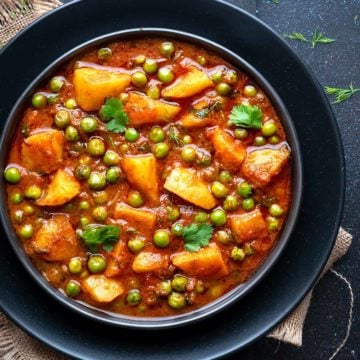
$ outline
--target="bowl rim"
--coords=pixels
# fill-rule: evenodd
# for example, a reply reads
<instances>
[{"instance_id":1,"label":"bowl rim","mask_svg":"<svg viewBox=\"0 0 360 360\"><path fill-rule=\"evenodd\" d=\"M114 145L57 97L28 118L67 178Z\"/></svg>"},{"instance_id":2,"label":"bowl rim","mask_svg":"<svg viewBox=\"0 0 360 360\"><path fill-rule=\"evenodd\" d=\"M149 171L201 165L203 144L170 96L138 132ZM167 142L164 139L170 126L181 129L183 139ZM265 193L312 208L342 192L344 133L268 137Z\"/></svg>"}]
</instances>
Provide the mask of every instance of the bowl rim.
<instances>
[{"instance_id":1,"label":"bowl rim","mask_svg":"<svg viewBox=\"0 0 360 360\"><path fill-rule=\"evenodd\" d=\"M74 312L103 323L126 328L151 330L173 328L193 323L213 315L226 308L243 297L253 289L258 283L264 279L281 255L290 239L299 215L303 192L303 171L301 150L294 124L283 102L275 90L262 74L239 55L219 44L207 38L187 32L169 28L151 27L142 27L121 30L105 34L91 39L78 45L53 61L28 85L16 102L6 120L0 139L0 161L1 171L3 171L8 152L9 145L19 121L24 107L31 94L39 84L58 68L73 58L102 43L107 43L141 37L166 37L196 45L215 52L225 60L252 78L262 89L270 100L284 128L292 150L292 199L286 222L279 238L267 258L245 283L240 284L217 299L195 310L178 315L161 317L141 317L131 316L104 311L83 302L70 299L49 283L37 269L25 252L21 242L13 230L7 210L7 206L1 207L0 217L5 229L6 236L19 260L34 280L49 294L59 302ZM0 176L0 189L1 195L5 200L6 196L4 177Z\"/></svg>"}]
</instances>

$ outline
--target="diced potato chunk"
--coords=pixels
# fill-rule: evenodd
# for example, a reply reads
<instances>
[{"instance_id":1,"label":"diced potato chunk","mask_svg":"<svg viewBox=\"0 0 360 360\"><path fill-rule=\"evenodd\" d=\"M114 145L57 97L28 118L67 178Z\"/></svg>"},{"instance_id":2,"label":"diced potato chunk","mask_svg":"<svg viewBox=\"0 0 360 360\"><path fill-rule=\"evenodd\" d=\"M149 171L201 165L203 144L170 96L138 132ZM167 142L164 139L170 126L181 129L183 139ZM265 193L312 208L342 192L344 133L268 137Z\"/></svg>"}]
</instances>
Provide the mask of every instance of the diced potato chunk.
<instances>
[{"instance_id":1,"label":"diced potato chunk","mask_svg":"<svg viewBox=\"0 0 360 360\"><path fill-rule=\"evenodd\" d=\"M290 155L290 151L287 146L283 146L278 149L267 149L255 150L249 153L248 154L242 166L241 170L245 177L251 181L256 187L262 187L267 185L271 181L274 176L278 175L288 160Z\"/></svg>"},{"instance_id":2,"label":"diced potato chunk","mask_svg":"<svg viewBox=\"0 0 360 360\"><path fill-rule=\"evenodd\" d=\"M197 252L183 252L174 254L171 258L172 263L186 273L187 275L202 278L208 278L216 279L225 276L229 273L228 269L224 261L220 250L217 245L213 243L207 247L203 248Z\"/></svg>"},{"instance_id":3,"label":"diced potato chunk","mask_svg":"<svg viewBox=\"0 0 360 360\"><path fill-rule=\"evenodd\" d=\"M168 268L169 262L168 256L165 254L149 252L144 252L139 253L133 260L132 269L135 273L140 273L151 272Z\"/></svg>"},{"instance_id":4,"label":"diced potato chunk","mask_svg":"<svg viewBox=\"0 0 360 360\"><path fill-rule=\"evenodd\" d=\"M165 189L177 195L187 201L195 205L208 210L213 209L216 205L216 200L210 191L207 184L198 178L196 174L187 169L183 168L174 168L171 172L166 179L164 186Z\"/></svg>"},{"instance_id":5,"label":"diced potato chunk","mask_svg":"<svg viewBox=\"0 0 360 360\"><path fill-rule=\"evenodd\" d=\"M42 206L57 206L62 205L69 201L73 198L80 193L81 189L80 183L76 179L73 174L69 170L65 169L66 170L59 169L55 174L52 179L47 188L44 194L40 199L36 201L36 204Z\"/></svg>"},{"instance_id":6,"label":"diced potato chunk","mask_svg":"<svg viewBox=\"0 0 360 360\"><path fill-rule=\"evenodd\" d=\"M267 234L267 228L261 212L257 207L256 209L250 212L238 215L231 216L230 221L230 225L233 235L238 242L241 243L252 240L264 238Z\"/></svg>"},{"instance_id":7,"label":"diced potato chunk","mask_svg":"<svg viewBox=\"0 0 360 360\"><path fill-rule=\"evenodd\" d=\"M162 123L167 123L174 119L181 109L177 104L170 104L163 101L153 99L143 94L138 93L134 92L130 92L127 100L125 106L125 110L128 114L130 125L135 126L140 126L145 124Z\"/></svg>"},{"instance_id":8,"label":"diced potato chunk","mask_svg":"<svg viewBox=\"0 0 360 360\"><path fill-rule=\"evenodd\" d=\"M100 69L88 68L79 68L74 71L73 83L75 92L75 98L79 106L86 111L94 111L99 109L107 97L116 97L130 85L131 77L129 74L109 71Z\"/></svg>"},{"instance_id":9,"label":"diced potato chunk","mask_svg":"<svg viewBox=\"0 0 360 360\"><path fill-rule=\"evenodd\" d=\"M139 209L135 209L122 203L116 205L114 210L113 217L116 219L121 219L126 221L129 225L129 226L134 228L146 236L150 237L154 230L156 219L156 215L152 211Z\"/></svg>"},{"instance_id":10,"label":"diced potato chunk","mask_svg":"<svg viewBox=\"0 0 360 360\"><path fill-rule=\"evenodd\" d=\"M47 261L66 261L78 254L78 242L73 228L67 216L61 214L57 214L45 222L43 224L36 234L35 238L32 242L34 251L42 258Z\"/></svg>"},{"instance_id":11,"label":"diced potato chunk","mask_svg":"<svg viewBox=\"0 0 360 360\"><path fill-rule=\"evenodd\" d=\"M101 303L110 303L124 292L123 286L117 281L113 279L109 279L103 275L89 275L82 283L82 290L86 293L95 301Z\"/></svg>"},{"instance_id":12,"label":"diced potato chunk","mask_svg":"<svg viewBox=\"0 0 360 360\"><path fill-rule=\"evenodd\" d=\"M157 203L159 200L159 189L157 167L157 160L153 154L146 154L142 155L133 155L125 156L121 161L121 165L126 174L128 181L137 189L142 193L150 200Z\"/></svg>"},{"instance_id":13,"label":"diced potato chunk","mask_svg":"<svg viewBox=\"0 0 360 360\"><path fill-rule=\"evenodd\" d=\"M210 117L206 117L202 118L195 115L195 112L190 112L186 114L181 118L180 123L183 127L188 128L194 128L205 127L211 125L212 121Z\"/></svg>"},{"instance_id":14,"label":"diced potato chunk","mask_svg":"<svg viewBox=\"0 0 360 360\"><path fill-rule=\"evenodd\" d=\"M213 83L209 77L205 73L193 66L189 66L189 71L185 74L179 77L174 83L162 90L162 96L166 98L184 98L192 96L200 92L213 85Z\"/></svg>"},{"instance_id":15,"label":"diced potato chunk","mask_svg":"<svg viewBox=\"0 0 360 360\"><path fill-rule=\"evenodd\" d=\"M225 131L218 127L214 131L212 138L212 141L216 152L215 156L221 164L225 169L234 171L239 169L244 160L246 156L246 147L236 142L234 138L229 134Z\"/></svg>"},{"instance_id":16,"label":"diced potato chunk","mask_svg":"<svg viewBox=\"0 0 360 360\"><path fill-rule=\"evenodd\" d=\"M63 161L64 143L64 137L63 132L51 129L44 129L43 131L37 132L31 135L27 138L24 141L21 148L21 159L24 167L31 171L34 171L44 173L50 173L59 167Z\"/></svg>"}]
</instances>

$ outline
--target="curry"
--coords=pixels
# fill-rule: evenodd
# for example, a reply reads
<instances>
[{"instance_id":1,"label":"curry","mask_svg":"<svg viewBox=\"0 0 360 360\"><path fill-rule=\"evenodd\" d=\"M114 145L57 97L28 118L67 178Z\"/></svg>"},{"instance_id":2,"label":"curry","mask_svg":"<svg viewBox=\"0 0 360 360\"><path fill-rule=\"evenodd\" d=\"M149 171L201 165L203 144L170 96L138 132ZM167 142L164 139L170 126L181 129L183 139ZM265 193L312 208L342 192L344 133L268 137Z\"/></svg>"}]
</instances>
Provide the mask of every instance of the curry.
<instances>
[{"instance_id":1,"label":"curry","mask_svg":"<svg viewBox=\"0 0 360 360\"><path fill-rule=\"evenodd\" d=\"M268 256L280 235L291 202L291 152L283 128L274 108L265 93L248 75L238 70L217 55L197 46L178 41L151 37L113 43L87 52L57 70L50 79L36 90L23 113L13 140L4 175L7 182L7 207L12 224L30 258L41 273L53 286L71 298L111 312L136 316L156 317L181 314L208 304L250 278Z\"/></svg>"}]
</instances>

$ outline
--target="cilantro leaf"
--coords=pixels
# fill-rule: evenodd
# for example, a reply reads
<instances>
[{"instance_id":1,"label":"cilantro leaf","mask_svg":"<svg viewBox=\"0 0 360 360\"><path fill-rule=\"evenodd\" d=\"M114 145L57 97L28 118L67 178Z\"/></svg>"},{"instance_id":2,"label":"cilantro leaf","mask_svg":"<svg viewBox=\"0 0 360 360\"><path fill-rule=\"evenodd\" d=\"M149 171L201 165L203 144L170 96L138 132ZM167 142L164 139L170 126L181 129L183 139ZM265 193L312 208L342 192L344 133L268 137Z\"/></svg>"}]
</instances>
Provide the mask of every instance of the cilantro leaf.
<instances>
[{"instance_id":1,"label":"cilantro leaf","mask_svg":"<svg viewBox=\"0 0 360 360\"><path fill-rule=\"evenodd\" d=\"M113 245L117 242L120 234L120 229L118 226L108 225L91 224L86 226L84 230L80 236L84 241L85 244L91 252L96 252L100 244L105 251L110 251L113 249Z\"/></svg>"},{"instance_id":2,"label":"cilantro leaf","mask_svg":"<svg viewBox=\"0 0 360 360\"><path fill-rule=\"evenodd\" d=\"M129 123L128 115L126 113L123 107L122 102L118 99L113 97L106 100L105 104L101 107L100 111L100 115L103 120L107 123L106 127L108 131L116 133L123 133L127 124Z\"/></svg>"},{"instance_id":3,"label":"cilantro leaf","mask_svg":"<svg viewBox=\"0 0 360 360\"><path fill-rule=\"evenodd\" d=\"M183 236L185 243L185 249L191 252L199 251L201 247L205 247L209 244L209 240L212 236L213 232L213 227L210 225L205 223L199 224L195 224L193 223L183 229Z\"/></svg>"},{"instance_id":4,"label":"cilantro leaf","mask_svg":"<svg viewBox=\"0 0 360 360\"><path fill-rule=\"evenodd\" d=\"M230 122L236 126L244 127L245 128L249 128L260 129L262 124L262 110L258 106L254 106L242 104L243 105L235 105L232 109L230 116Z\"/></svg>"}]
</instances>

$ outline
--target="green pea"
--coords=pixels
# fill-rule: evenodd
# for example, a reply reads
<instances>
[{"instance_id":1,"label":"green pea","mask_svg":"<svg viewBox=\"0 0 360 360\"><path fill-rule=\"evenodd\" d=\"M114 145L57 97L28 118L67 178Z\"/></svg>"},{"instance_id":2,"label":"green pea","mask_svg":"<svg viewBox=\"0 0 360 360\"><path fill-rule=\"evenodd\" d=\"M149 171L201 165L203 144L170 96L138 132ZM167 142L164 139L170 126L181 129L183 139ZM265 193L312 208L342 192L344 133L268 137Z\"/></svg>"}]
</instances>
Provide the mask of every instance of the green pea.
<instances>
[{"instance_id":1,"label":"green pea","mask_svg":"<svg viewBox=\"0 0 360 360\"><path fill-rule=\"evenodd\" d=\"M82 200L79 204L79 209L82 210L86 210L90 209L90 205L89 202L84 200L83 202Z\"/></svg>"},{"instance_id":2,"label":"green pea","mask_svg":"<svg viewBox=\"0 0 360 360\"><path fill-rule=\"evenodd\" d=\"M243 94L247 97L255 97L257 93L257 91L255 87L251 85L246 85L243 90Z\"/></svg>"},{"instance_id":3,"label":"green pea","mask_svg":"<svg viewBox=\"0 0 360 360\"><path fill-rule=\"evenodd\" d=\"M68 268L71 274L79 274L83 271L81 258L77 257L72 257L74 258L71 258L68 264Z\"/></svg>"},{"instance_id":4,"label":"green pea","mask_svg":"<svg viewBox=\"0 0 360 360\"><path fill-rule=\"evenodd\" d=\"M245 256L245 253L243 249L237 247L233 247L233 248L230 255L231 259L235 261L240 261L244 260Z\"/></svg>"},{"instance_id":5,"label":"green pea","mask_svg":"<svg viewBox=\"0 0 360 360\"><path fill-rule=\"evenodd\" d=\"M225 199L223 205L224 210L227 211L233 211L237 209L239 204L238 205L238 201L236 197L237 196L232 195L228 195Z\"/></svg>"},{"instance_id":6,"label":"green pea","mask_svg":"<svg viewBox=\"0 0 360 360\"><path fill-rule=\"evenodd\" d=\"M193 162L196 158L196 152L194 148L190 146L187 146L182 149L181 154L182 160L188 163L189 163Z\"/></svg>"},{"instance_id":7,"label":"green pea","mask_svg":"<svg viewBox=\"0 0 360 360\"><path fill-rule=\"evenodd\" d=\"M59 92L62 88L63 87L65 82L64 81L62 77L56 76L51 79L49 83L49 87L52 92Z\"/></svg>"},{"instance_id":8,"label":"green pea","mask_svg":"<svg viewBox=\"0 0 360 360\"><path fill-rule=\"evenodd\" d=\"M20 204L22 202L23 198L24 197L20 194L22 193L15 193L13 194L12 194L11 198L11 202L14 204Z\"/></svg>"},{"instance_id":9,"label":"green pea","mask_svg":"<svg viewBox=\"0 0 360 360\"><path fill-rule=\"evenodd\" d=\"M23 211L26 215L30 215L34 214L35 210L35 208L29 204L27 204L23 206Z\"/></svg>"},{"instance_id":10,"label":"green pea","mask_svg":"<svg viewBox=\"0 0 360 360\"><path fill-rule=\"evenodd\" d=\"M103 158L103 161L106 166L113 166L117 165L120 161L120 157L119 156L116 152L110 150L106 152Z\"/></svg>"},{"instance_id":11,"label":"green pea","mask_svg":"<svg viewBox=\"0 0 360 360\"><path fill-rule=\"evenodd\" d=\"M175 76L171 68L167 67L163 67L158 70L158 75L157 73L158 78L162 83L167 84L171 83L174 79Z\"/></svg>"},{"instance_id":12,"label":"green pea","mask_svg":"<svg viewBox=\"0 0 360 360\"><path fill-rule=\"evenodd\" d=\"M89 133L93 132L97 129L98 125L97 120L93 117L89 116L85 116L87 117L82 118L80 122L80 127L84 132Z\"/></svg>"},{"instance_id":13,"label":"green pea","mask_svg":"<svg viewBox=\"0 0 360 360\"><path fill-rule=\"evenodd\" d=\"M16 210L13 215L12 218L15 223L20 224L23 220L24 216L24 212L21 210Z\"/></svg>"},{"instance_id":14,"label":"green pea","mask_svg":"<svg viewBox=\"0 0 360 360\"><path fill-rule=\"evenodd\" d=\"M70 125L71 126L66 127L65 132L65 136L66 140L71 141L77 141L79 139L79 135L78 130L74 127Z\"/></svg>"},{"instance_id":15,"label":"green pea","mask_svg":"<svg viewBox=\"0 0 360 360\"><path fill-rule=\"evenodd\" d=\"M154 154L156 158L161 159L165 158L168 155L169 151L169 145L166 143L162 142L157 144L156 145L154 149Z\"/></svg>"},{"instance_id":16,"label":"green pea","mask_svg":"<svg viewBox=\"0 0 360 360\"><path fill-rule=\"evenodd\" d=\"M15 184L19 183L21 179L21 173L19 169L15 167L9 167L5 169L4 175L5 179L8 183Z\"/></svg>"},{"instance_id":17,"label":"green pea","mask_svg":"<svg viewBox=\"0 0 360 360\"><path fill-rule=\"evenodd\" d=\"M110 167L106 172L106 181L111 184L114 184L118 182L122 177L122 172L120 168L118 167Z\"/></svg>"},{"instance_id":18,"label":"green pea","mask_svg":"<svg viewBox=\"0 0 360 360\"><path fill-rule=\"evenodd\" d=\"M105 221L108 215L106 208L107 207L101 206L97 206L99 207L94 208L93 213L92 211L93 218L97 221Z\"/></svg>"},{"instance_id":19,"label":"green pea","mask_svg":"<svg viewBox=\"0 0 360 360\"><path fill-rule=\"evenodd\" d=\"M267 220L267 226L269 231L275 231L279 229L280 225L280 223L278 219L274 217L268 217Z\"/></svg>"},{"instance_id":20,"label":"green pea","mask_svg":"<svg viewBox=\"0 0 360 360\"><path fill-rule=\"evenodd\" d=\"M129 291L126 297L126 301L128 305L133 306L137 306L142 300L142 298L139 290L137 289L133 289Z\"/></svg>"},{"instance_id":21,"label":"green pea","mask_svg":"<svg viewBox=\"0 0 360 360\"><path fill-rule=\"evenodd\" d=\"M210 215L210 219L215 226L221 226L225 224L227 220L227 217L224 211L220 209L217 209L213 211L212 212Z\"/></svg>"},{"instance_id":22,"label":"green pea","mask_svg":"<svg viewBox=\"0 0 360 360\"><path fill-rule=\"evenodd\" d=\"M244 181L238 186L237 191L238 195L244 198L250 197L252 194L252 188L250 184Z\"/></svg>"},{"instance_id":23,"label":"green pea","mask_svg":"<svg viewBox=\"0 0 360 360\"><path fill-rule=\"evenodd\" d=\"M97 204L105 204L107 201L107 193L104 191L99 191L93 194L94 202Z\"/></svg>"},{"instance_id":24,"label":"green pea","mask_svg":"<svg viewBox=\"0 0 360 360\"><path fill-rule=\"evenodd\" d=\"M127 245L131 252L135 254L139 253L145 247L145 243L144 239L137 237L136 237L129 240Z\"/></svg>"},{"instance_id":25,"label":"green pea","mask_svg":"<svg viewBox=\"0 0 360 360\"><path fill-rule=\"evenodd\" d=\"M157 143L161 142L165 139L165 135L164 131L161 127L155 126L150 131L149 136L149 140L155 143Z\"/></svg>"},{"instance_id":26,"label":"green pea","mask_svg":"<svg viewBox=\"0 0 360 360\"><path fill-rule=\"evenodd\" d=\"M26 198L35 200L40 198L42 194L42 190L39 186L35 185L28 186L25 190L24 194Z\"/></svg>"},{"instance_id":27,"label":"green pea","mask_svg":"<svg viewBox=\"0 0 360 360\"><path fill-rule=\"evenodd\" d=\"M175 52L175 48L173 43L171 42L163 42L160 47L160 51L161 55L169 59L174 53Z\"/></svg>"},{"instance_id":28,"label":"green pea","mask_svg":"<svg viewBox=\"0 0 360 360\"><path fill-rule=\"evenodd\" d=\"M104 175L98 172L92 172L89 177L88 182L89 187L94 190L102 190L105 188L106 184L106 179Z\"/></svg>"},{"instance_id":29,"label":"green pea","mask_svg":"<svg viewBox=\"0 0 360 360\"><path fill-rule=\"evenodd\" d=\"M168 246L170 242L170 237L168 232L164 230L157 230L154 235L153 237L153 241L156 246L162 248L164 248Z\"/></svg>"},{"instance_id":30,"label":"green pea","mask_svg":"<svg viewBox=\"0 0 360 360\"><path fill-rule=\"evenodd\" d=\"M205 66L207 63L207 59L203 56L199 56L201 55L197 56L196 60L201 66Z\"/></svg>"},{"instance_id":31,"label":"green pea","mask_svg":"<svg viewBox=\"0 0 360 360\"><path fill-rule=\"evenodd\" d=\"M205 167L210 166L211 164L212 158L211 160L211 155L199 150L196 154L197 154L197 163Z\"/></svg>"},{"instance_id":32,"label":"green pea","mask_svg":"<svg viewBox=\"0 0 360 360\"><path fill-rule=\"evenodd\" d=\"M169 281L161 281L159 285L159 292L158 290L159 295L164 297L170 295L172 290L171 286L171 282Z\"/></svg>"},{"instance_id":33,"label":"green pea","mask_svg":"<svg viewBox=\"0 0 360 360\"><path fill-rule=\"evenodd\" d=\"M224 230L221 230L216 233L216 240L220 243L224 245L225 245L231 242L231 237L228 232Z\"/></svg>"},{"instance_id":34,"label":"green pea","mask_svg":"<svg viewBox=\"0 0 360 360\"><path fill-rule=\"evenodd\" d=\"M56 126L60 128L64 128L68 126L70 124L71 118L71 117L68 111L64 110L60 110L58 111L57 111L54 117L54 121Z\"/></svg>"},{"instance_id":35,"label":"green pea","mask_svg":"<svg viewBox=\"0 0 360 360\"><path fill-rule=\"evenodd\" d=\"M237 83L238 79L238 76L235 70L228 70L226 73L225 77L225 81L229 84L233 85Z\"/></svg>"},{"instance_id":36,"label":"green pea","mask_svg":"<svg viewBox=\"0 0 360 360\"><path fill-rule=\"evenodd\" d=\"M96 273L94 274L102 273L105 269L107 264L105 258L101 255L91 255L87 263L88 268L91 273Z\"/></svg>"},{"instance_id":37,"label":"green pea","mask_svg":"<svg viewBox=\"0 0 360 360\"><path fill-rule=\"evenodd\" d=\"M137 191L133 190L131 190L128 195L127 200L128 204L133 207L137 208L142 206L144 202L144 201L141 194Z\"/></svg>"},{"instance_id":38,"label":"green pea","mask_svg":"<svg viewBox=\"0 0 360 360\"><path fill-rule=\"evenodd\" d=\"M171 221L176 221L180 216L180 212L178 207L176 206L169 206L166 208L167 212L167 219Z\"/></svg>"},{"instance_id":39,"label":"green pea","mask_svg":"<svg viewBox=\"0 0 360 360\"><path fill-rule=\"evenodd\" d=\"M270 140L268 140L270 144L275 145L279 143L280 141L280 140L279 136L275 135L272 136L268 139Z\"/></svg>"},{"instance_id":40,"label":"green pea","mask_svg":"<svg viewBox=\"0 0 360 360\"><path fill-rule=\"evenodd\" d=\"M184 135L182 141L183 139L183 143L186 145L193 143L191 142L193 141L191 136L189 135Z\"/></svg>"},{"instance_id":41,"label":"green pea","mask_svg":"<svg viewBox=\"0 0 360 360\"><path fill-rule=\"evenodd\" d=\"M129 148L129 145L125 143L121 145L120 148L121 153L123 154L127 152L128 152Z\"/></svg>"},{"instance_id":42,"label":"green pea","mask_svg":"<svg viewBox=\"0 0 360 360\"><path fill-rule=\"evenodd\" d=\"M82 180L88 179L90 175L91 171L90 167L87 165L78 165L75 169L75 175L77 179Z\"/></svg>"},{"instance_id":43,"label":"green pea","mask_svg":"<svg viewBox=\"0 0 360 360\"><path fill-rule=\"evenodd\" d=\"M200 211L195 215L194 220L196 223L203 223L207 221L208 219L208 213L207 213L203 211Z\"/></svg>"},{"instance_id":44,"label":"green pea","mask_svg":"<svg viewBox=\"0 0 360 360\"><path fill-rule=\"evenodd\" d=\"M99 138L91 138L87 145L87 152L92 156L100 156L104 155L105 151L105 144L103 140Z\"/></svg>"},{"instance_id":45,"label":"green pea","mask_svg":"<svg viewBox=\"0 0 360 360\"><path fill-rule=\"evenodd\" d=\"M138 140L140 136L139 132L134 128L127 128L125 132L125 140L129 141L130 142L134 142Z\"/></svg>"},{"instance_id":46,"label":"green pea","mask_svg":"<svg viewBox=\"0 0 360 360\"><path fill-rule=\"evenodd\" d=\"M71 98L67 100L66 100L64 105L67 109L72 110L76 108L77 106L76 100L72 98Z\"/></svg>"},{"instance_id":47,"label":"green pea","mask_svg":"<svg viewBox=\"0 0 360 360\"><path fill-rule=\"evenodd\" d=\"M19 230L19 234L22 238L27 239L31 238L33 234L33 228L31 224L24 224Z\"/></svg>"},{"instance_id":48,"label":"green pea","mask_svg":"<svg viewBox=\"0 0 360 360\"><path fill-rule=\"evenodd\" d=\"M172 279L171 284L171 286L173 290L180 292L185 292L188 283L188 279L186 277L182 276L176 276Z\"/></svg>"},{"instance_id":49,"label":"green pea","mask_svg":"<svg viewBox=\"0 0 360 360\"><path fill-rule=\"evenodd\" d=\"M153 74L157 71L158 67L157 61L153 59L146 59L143 65L143 68L145 72L149 74Z\"/></svg>"},{"instance_id":50,"label":"green pea","mask_svg":"<svg viewBox=\"0 0 360 360\"><path fill-rule=\"evenodd\" d=\"M76 281L74 280L70 280L67 284L65 288L65 293L70 297L74 297L78 296L81 290L80 284Z\"/></svg>"},{"instance_id":51,"label":"green pea","mask_svg":"<svg viewBox=\"0 0 360 360\"><path fill-rule=\"evenodd\" d=\"M88 217L84 216L82 216L81 218L80 216L79 223L81 227L81 228L85 228L86 226L90 224L90 221Z\"/></svg>"},{"instance_id":52,"label":"green pea","mask_svg":"<svg viewBox=\"0 0 360 360\"><path fill-rule=\"evenodd\" d=\"M131 80L133 84L134 85L138 87L143 87L145 86L147 82L147 78L145 74L144 73L140 71L137 71L132 74Z\"/></svg>"},{"instance_id":53,"label":"green pea","mask_svg":"<svg viewBox=\"0 0 360 360\"><path fill-rule=\"evenodd\" d=\"M205 287L203 282L200 280L198 280L195 287L195 290L197 294L201 294L205 291Z\"/></svg>"},{"instance_id":54,"label":"green pea","mask_svg":"<svg viewBox=\"0 0 360 360\"><path fill-rule=\"evenodd\" d=\"M280 205L278 204L272 204L269 208L269 213L274 217L281 217L279 216L283 215L284 211Z\"/></svg>"},{"instance_id":55,"label":"green pea","mask_svg":"<svg viewBox=\"0 0 360 360\"><path fill-rule=\"evenodd\" d=\"M107 60L112 54L112 50L110 48L104 47L106 48L101 48L97 50L97 56L99 60Z\"/></svg>"},{"instance_id":56,"label":"green pea","mask_svg":"<svg viewBox=\"0 0 360 360\"><path fill-rule=\"evenodd\" d=\"M216 70L211 76L212 81L216 83L220 83L222 80L222 71L220 70Z\"/></svg>"},{"instance_id":57,"label":"green pea","mask_svg":"<svg viewBox=\"0 0 360 360\"><path fill-rule=\"evenodd\" d=\"M273 135L276 134L277 130L275 123L271 121L268 121L262 125L261 129L262 135L268 137Z\"/></svg>"},{"instance_id":58,"label":"green pea","mask_svg":"<svg viewBox=\"0 0 360 360\"><path fill-rule=\"evenodd\" d=\"M232 177L229 171L221 171L221 173L219 175L219 181L224 184L228 184L232 179Z\"/></svg>"},{"instance_id":59,"label":"green pea","mask_svg":"<svg viewBox=\"0 0 360 360\"><path fill-rule=\"evenodd\" d=\"M47 99L45 95L38 93L33 95L32 100L31 102L33 107L38 108L44 108L47 104Z\"/></svg>"},{"instance_id":60,"label":"green pea","mask_svg":"<svg viewBox=\"0 0 360 360\"><path fill-rule=\"evenodd\" d=\"M255 207L255 203L253 199L254 198L247 198L243 200L242 205L243 209L246 210L251 210Z\"/></svg>"},{"instance_id":61,"label":"green pea","mask_svg":"<svg viewBox=\"0 0 360 360\"><path fill-rule=\"evenodd\" d=\"M175 309L179 309L183 308L186 304L186 299L184 294L176 292L173 292L169 295L168 300L168 305L173 308Z\"/></svg>"},{"instance_id":62,"label":"green pea","mask_svg":"<svg viewBox=\"0 0 360 360\"><path fill-rule=\"evenodd\" d=\"M229 96L232 91L232 89L230 85L226 83L219 83L216 87L216 89L217 93L221 96Z\"/></svg>"},{"instance_id":63,"label":"green pea","mask_svg":"<svg viewBox=\"0 0 360 360\"><path fill-rule=\"evenodd\" d=\"M242 140L246 139L248 136L248 131L245 129L236 129L235 128L234 133L235 138Z\"/></svg>"},{"instance_id":64,"label":"green pea","mask_svg":"<svg viewBox=\"0 0 360 360\"><path fill-rule=\"evenodd\" d=\"M216 182L218 181L214 182L211 188L211 190L215 197L220 198L222 198L226 196L228 192L228 189L220 182Z\"/></svg>"},{"instance_id":65,"label":"green pea","mask_svg":"<svg viewBox=\"0 0 360 360\"><path fill-rule=\"evenodd\" d=\"M182 224L180 223L174 223L171 228L171 233L176 236L182 236L183 234L184 228Z\"/></svg>"},{"instance_id":66,"label":"green pea","mask_svg":"<svg viewBox=\"0 0 360 360\"><path fill-rule=\"evenodd\" d=\"M249 256L254 254L254 250L251 244L247 243L244 246L243 250L244 250L246 256Z\"/></svg>"},{"instance_id":67,"label":"green pea","mask_svg":"<svg viewBox=\"0 0 360 360\"><path fill-rule=\"evenodd\" d=\"M159 99L161 94L160 91L159 87L155 85L150 85L146 92L146 95L155 100Z\"/></svg>"},{"instance_id":68,"label":"green pea","mask_svg":"<svg viewBox=\"0 0 360 360\"><path fill-rule=\"evenodd\" d=\"M136 65L140 65L144 63L146 61L146 57L143 55L139 55L134 58L134 62Z\"/></svg>"}]
</instances>

